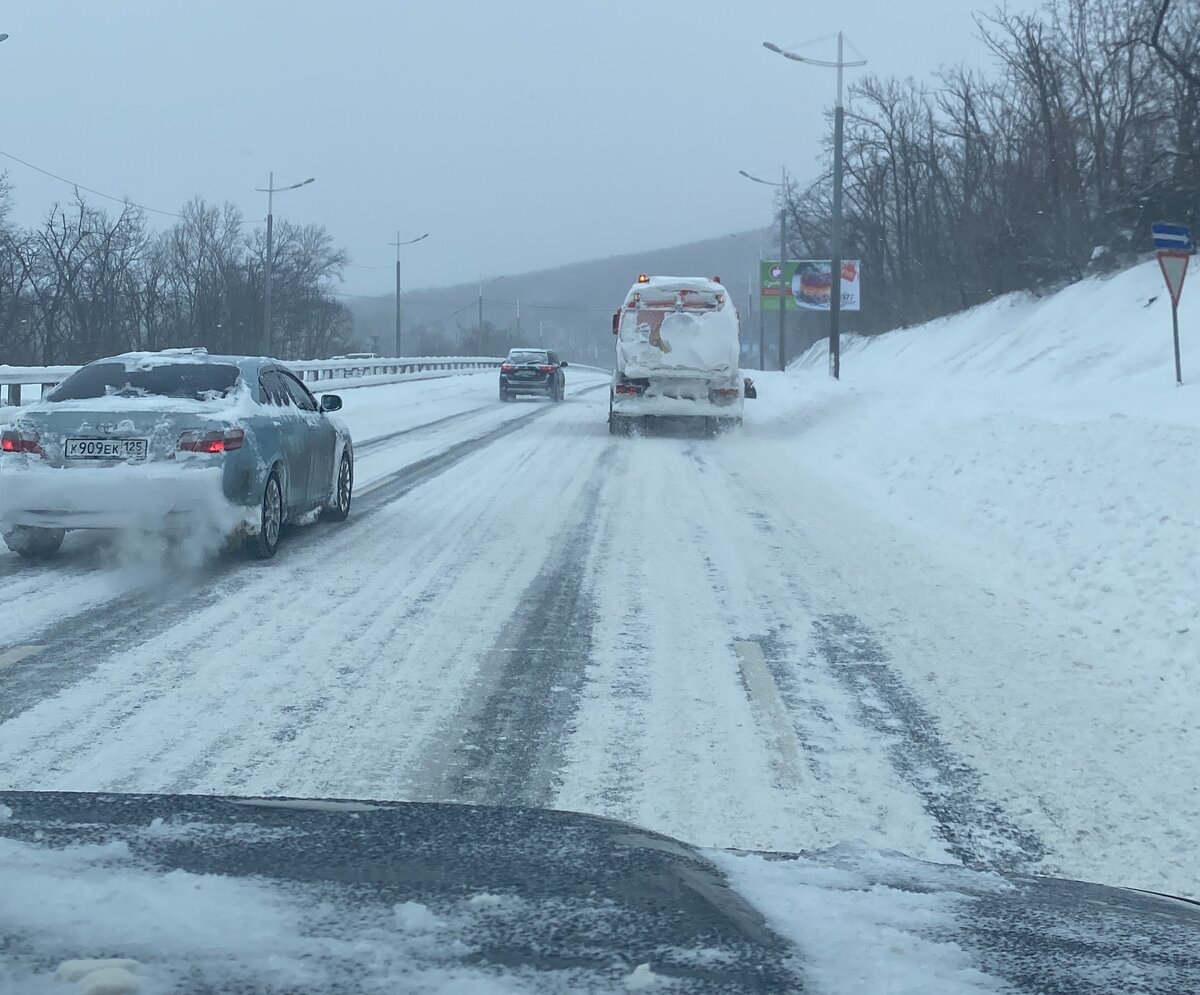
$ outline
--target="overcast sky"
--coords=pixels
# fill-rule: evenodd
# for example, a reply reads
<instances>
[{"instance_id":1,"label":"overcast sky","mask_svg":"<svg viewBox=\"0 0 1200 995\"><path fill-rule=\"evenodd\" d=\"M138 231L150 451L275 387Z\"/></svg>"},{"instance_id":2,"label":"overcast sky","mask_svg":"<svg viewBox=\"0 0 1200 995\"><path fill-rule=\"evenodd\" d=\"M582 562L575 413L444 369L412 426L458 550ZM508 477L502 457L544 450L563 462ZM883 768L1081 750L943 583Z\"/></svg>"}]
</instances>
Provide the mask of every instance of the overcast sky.
<instances>
[{"instance_id":1,"label":"overcast sky","mask_svg":"<svg viewBox=\"0 0 1200 995\"><path fill-rule=\"evenodd\" d=\"M432 233L404 254L405 288L449 284L757 228L770 220L770 191L738 177L738 168L775 175L781 163L805 178L817 172L823 109L832 104L834 73L786 61L760 47L764 39L797 46L841 27L878 74L928 77L941 64L988 62L972 24L970 0L751 3L732 0L237 0L40 0L0 7L0 83L5 94L0 149L96 189L174 212L192 195L238 204L249 218L265 217L268 170L281 182L317 177L314 184L276 197L275 217L324 224L353 257L344 291L359 294L391 291L396 228L407 238ZM17 221L34 223L54 200L70 199L70 188L2 158L14 187ZM801 51L833 57L833 41Z\"/></svg>"}]
</instances>

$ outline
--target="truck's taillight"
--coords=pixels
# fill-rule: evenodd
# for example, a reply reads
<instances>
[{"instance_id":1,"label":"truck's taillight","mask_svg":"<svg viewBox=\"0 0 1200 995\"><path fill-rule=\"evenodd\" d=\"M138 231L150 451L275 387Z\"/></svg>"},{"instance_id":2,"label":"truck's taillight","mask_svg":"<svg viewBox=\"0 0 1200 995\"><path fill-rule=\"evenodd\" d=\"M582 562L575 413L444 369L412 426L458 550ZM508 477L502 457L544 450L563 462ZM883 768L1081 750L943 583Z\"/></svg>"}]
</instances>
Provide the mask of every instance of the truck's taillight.
<instances>
[{"instance_id":1,"label":"truck's taillight","mask_svg":"<svg viewBox=\"0 0 1200 995\"><path fill-rule=\"evenodd\" d=\"M36 432L30 431L7 430L0 434L0 452L45 455L40 443L40 438Z\"/></svg>"},{"instance_id":2,"label":"truck's taillight","mask_svg":"<svg viewBox=\"0 0 1200 995\"><path fill-rule=\"evenodd\" d=\"M548 373L554 372L555 368L553 365L539 365L538 368L539 372Z\"/></svg>"},{"instance_id":3,"label":"truck's taillight","mask_svg":"<svg viewBox=\"0 0 1200 995\"><path fill-rule=\"evenodd\" d=\"M617 384L614 388L614 392L618 394L634 395L639 394L645 389L637 384Z\"/></svg>"},{"instance_id":4,"label":"truck's taillight","mask_svg":"<svg viewBox=\"0 0 1200 995\"><path fill-rule=\"evenodd\" d=\"M244 442L244 429L234 428L221 431L200 432L190 431L182 433L179 439L177 448L181 451L216 454L242 449Z\"/></svg>"},{"instance_id":5,"label":"truck's taillight","mask_svg":"<svg viewBox=\"0 0 1200 995\"><path fill-rule=\"evenodd\" d=\"M503 363L500 367L500 371L506 373L514 371L514 365L510 363Z\"/></svg>"}]
</instances>

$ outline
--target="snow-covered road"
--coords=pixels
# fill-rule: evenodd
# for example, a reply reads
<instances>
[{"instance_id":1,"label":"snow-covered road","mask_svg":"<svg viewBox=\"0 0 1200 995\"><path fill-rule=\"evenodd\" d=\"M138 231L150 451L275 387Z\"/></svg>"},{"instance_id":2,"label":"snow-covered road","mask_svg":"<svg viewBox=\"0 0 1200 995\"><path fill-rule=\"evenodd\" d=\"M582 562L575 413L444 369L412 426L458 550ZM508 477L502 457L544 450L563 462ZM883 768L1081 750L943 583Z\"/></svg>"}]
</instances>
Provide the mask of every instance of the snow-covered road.
<instances>
[{"instance_id":1,"label":"snow-covered road","mask_svg":"<svg viewBox=\"0 0 1200 995\"><path fill-rule=\"evenodd\" d=\"M843 468L804 443L856 397L796 403L784 375L764 375L743 429L713 441L673 428L630 439L608 436L602 376L577 370L565 404L497 402L492 375L349 391L345 412L359 442L358 496L349 523L298 531L269 564L226 559L170 578L143 564L111 564L112 546L75 538L55 565L30 568L0 556L0 578L22 607L0 643L0 789L125 790L464 801L558 807L625 819L702 845L792 851L855 840L921 857L1196 893L1200 884L1171 857L1170 835L1139 837L1137 854L1089 832L1096 800L1070 788L1073 769L1099 744L1025 738L1006 712L1011 699L1042 720L1079 701L1072 676L1047 667L1061 655L1061 629L1024 599L930 551L855 488Z\"/></svg>"}]
</instances>

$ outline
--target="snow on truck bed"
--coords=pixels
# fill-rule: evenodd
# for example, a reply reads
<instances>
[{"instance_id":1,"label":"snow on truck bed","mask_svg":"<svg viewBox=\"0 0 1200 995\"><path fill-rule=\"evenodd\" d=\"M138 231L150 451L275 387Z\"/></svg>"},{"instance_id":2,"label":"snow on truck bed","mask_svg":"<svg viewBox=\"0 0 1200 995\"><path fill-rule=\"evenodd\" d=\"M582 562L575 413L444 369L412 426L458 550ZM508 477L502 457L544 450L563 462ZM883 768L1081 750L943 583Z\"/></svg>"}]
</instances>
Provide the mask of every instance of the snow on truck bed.
<instances>
[{"instance_id":1,"label":"snow on truck bed","mask_svg":"<svg viewBox=\"0 0 1200 995\"><path fill-rule=\"evenodd\" d=\"M650 277L649 282L634 284L626 298L627 311L622 318L618 347L618 366L627 377L633 378L686 375L699 373L732 376L738 368L739 352L737 313L723 286L707 278L685 277ZM680 310L670 310L679 291L702 295L708 307ZM639 295L644 311L636 311L635 295ZM723 295L723 303L715 305L717 295Z\"/></svg>"}]
</instances>

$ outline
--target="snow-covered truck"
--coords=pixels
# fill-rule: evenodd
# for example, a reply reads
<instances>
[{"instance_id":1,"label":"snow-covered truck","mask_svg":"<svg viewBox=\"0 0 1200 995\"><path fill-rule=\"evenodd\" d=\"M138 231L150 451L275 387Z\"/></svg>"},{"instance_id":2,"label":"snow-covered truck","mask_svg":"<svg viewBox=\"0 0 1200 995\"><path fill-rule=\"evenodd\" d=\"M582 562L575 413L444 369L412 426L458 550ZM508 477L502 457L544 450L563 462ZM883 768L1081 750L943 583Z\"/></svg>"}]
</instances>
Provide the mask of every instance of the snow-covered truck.
<instances>
[{"instance_id":1,"label":"snow-covered truck","mask_svg":"<svg viewBox=\"0 0 1200 995\"><path fill-rule=\"evenodd\" d=\"M650 276L640 275L613 318L612 329L616 339L616 363L610 395L609 429L612 434L623 434L646 419L658 417L703 419L706 433L714 436L721 428L742 423L744 399L756 397L754 386L739 370L739 317L730 296L717 278Z\"/></svg>"}]
</instances>

